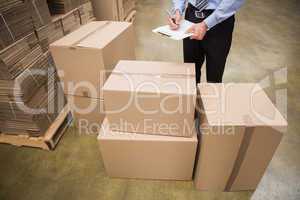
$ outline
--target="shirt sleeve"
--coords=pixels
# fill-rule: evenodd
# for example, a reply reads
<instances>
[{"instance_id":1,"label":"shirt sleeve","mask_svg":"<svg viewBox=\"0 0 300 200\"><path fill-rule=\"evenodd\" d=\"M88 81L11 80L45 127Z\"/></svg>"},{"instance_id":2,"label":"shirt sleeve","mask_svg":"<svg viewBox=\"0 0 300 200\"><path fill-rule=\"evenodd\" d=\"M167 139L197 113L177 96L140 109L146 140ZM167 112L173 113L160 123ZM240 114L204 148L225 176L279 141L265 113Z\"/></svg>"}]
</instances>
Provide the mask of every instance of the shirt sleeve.
<instances>
[{"instance_id":1,"label":"shirt sleeve","mask_svg":"<svg viewBox=\"0 0 300 200\"><path fill-rule=\"evenodd\" d=\"M181 15L183 14L185 7L186 0L171 0L173 1L174 9L175 10L179 9L178 10L180 11Z\"/></svg>"},{"instance_id":2,"label":"shirt sleeve","mask_svg":"<svg viewBox=\"0 0 300 200\"><path fill-rule=\"evenodd\" d=\"M218 7L215 10L211 15L204 20L205 24L209 27L207 28L210 29L215 26L215 25L220 23L230 17L235 14L240 7L244 4L245 0L222 0Z\"/></svg>"}]
</instances>

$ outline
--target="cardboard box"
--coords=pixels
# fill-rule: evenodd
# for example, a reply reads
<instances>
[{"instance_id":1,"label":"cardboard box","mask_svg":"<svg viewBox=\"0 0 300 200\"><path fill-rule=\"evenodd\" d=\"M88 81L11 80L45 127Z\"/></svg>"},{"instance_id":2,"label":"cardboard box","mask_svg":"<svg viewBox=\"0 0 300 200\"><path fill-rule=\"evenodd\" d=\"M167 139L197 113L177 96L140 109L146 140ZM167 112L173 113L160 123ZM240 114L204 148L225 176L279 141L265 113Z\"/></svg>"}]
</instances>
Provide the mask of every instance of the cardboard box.
<instances>
[{"instance_id":1,"label":"cardboard box","mask_svg":"<svg viewBox=\"0 0 300 200\"><path fill-rule=\"evenodd\" d=\"M255 84L207 84L203 83L198 85L201 99L200 103L200 107L203 112L200 116L201 121L200 125L201 133L200 138L198 163L195 174L195 185L197 189L202 190L236 191L241 190L254 190L260 181L280 142L287 123L259 85Z\"/></svg>"},{"instance_id":2,"label":"cardboard box","mask_svg":"<svg viewBox=\"0 0 300 200\"><path fill-rule=\"evenodd\" d=\"M191 137L194 126L194 117L196 93L195 73L194 64L184 64L160 62L132 61L120 61L115 68L103 87L103 94L106 114L111 126L112 130L116 131L177 136Z\"/></svg>"},{"instance_id":3,"label":"cardboard box","mask_svg":"<svg viewBox=\"0 0 300 200\"><path fill-rule=\"evenodd\" d=\"M50 49L54 58L58 70L62 81L64 82L65 94L74 95L96 98L101 98L100 92L101 88L107 77L119 60L124 59L135 59L135 53L134 32L132 24L124 22L111 22L103 21L101 22L91 22L83 26L79 29L73 32L50 45Z\"/></svg>"},{"instance_id":4,"label":"cardboard box","mask_svg":"<svg viewBox=\"0 0 300 200\"><path fill-rule=\"evenodd\" d=\"M111 177L128 178L167 180L191 180L193 172L195 157L197 146L197 137L195 132L193 132L193 137L189 138L164 136L137 134L117 132L114 132L109 129L108 121L106 118L103 123L101 131L98 137L98 139L103 160L107 174Z\"/></svg>"},{"instance_id":5,"label":"cardboard box","mask_svg":"<svg viewBox=\"0 0 300 200\"><path fill-rule=\"evenodd\" d=\"M75 119L75 124L80 134L98 134L101 128L101 125L103 120L105 116L105 114L103 110L103 100L99 99L78 96L68 95L68 103L73 113L73 115Z\"/></svg>"}]
</instances>

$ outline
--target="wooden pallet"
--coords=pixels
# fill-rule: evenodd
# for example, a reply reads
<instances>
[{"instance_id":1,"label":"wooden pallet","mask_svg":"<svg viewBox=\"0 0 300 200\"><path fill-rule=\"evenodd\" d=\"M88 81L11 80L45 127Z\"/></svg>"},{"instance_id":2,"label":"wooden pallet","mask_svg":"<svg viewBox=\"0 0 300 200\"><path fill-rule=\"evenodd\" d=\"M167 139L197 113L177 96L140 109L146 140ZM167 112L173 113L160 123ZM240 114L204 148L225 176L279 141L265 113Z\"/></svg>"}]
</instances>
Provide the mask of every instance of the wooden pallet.
<instances>
[{"instance_id":1,"label":"wooden pallet","mask_svg":"<svg viewBox=\"0 0 300 200\"><path fill-rule=\"evenodd\" d=\"M4 143L9 144L20 147L23 146L39 148L46 150L54 150L60 139L64 133L71 123L73 119L71 111L68 105L66 105L53 123L48 129L44 136L38 137L33 137L21 135L11 135L3 133L0 134L0 143Z\"/></svg>"}]
</instances>

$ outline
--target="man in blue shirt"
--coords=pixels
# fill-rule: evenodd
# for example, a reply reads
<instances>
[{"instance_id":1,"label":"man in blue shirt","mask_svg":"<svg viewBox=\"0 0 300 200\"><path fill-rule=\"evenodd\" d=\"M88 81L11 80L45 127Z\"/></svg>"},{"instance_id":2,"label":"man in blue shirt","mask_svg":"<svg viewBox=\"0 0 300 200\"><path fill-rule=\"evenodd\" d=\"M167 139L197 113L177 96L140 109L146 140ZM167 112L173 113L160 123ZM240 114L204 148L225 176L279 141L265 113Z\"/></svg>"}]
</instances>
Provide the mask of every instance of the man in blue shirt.
<instances>
[{"instance_id":1,"label":"man in blue shirt","mask_svg":"<svg viewBox=\"0 0 300 200\"><path fill-rule=\"evenodd\" d=\"M235 19L234 16L236 12L243 4L245 0L188 0L188 4L186 9L186 0L172 0L174 5L175 15L175 19L168 18L169 23L171 28L175 30L179 28L180 21L185 9L185 19L196 24L188 31L194 34L190 38L186 38L183 43L184 49L184 62L196 64L196 82L199 83L201 74L201 67L205 59L206 61L206 74L208 82L222 82L223 75L226 61L231 45Z\"/></svg>"}]
</instances>

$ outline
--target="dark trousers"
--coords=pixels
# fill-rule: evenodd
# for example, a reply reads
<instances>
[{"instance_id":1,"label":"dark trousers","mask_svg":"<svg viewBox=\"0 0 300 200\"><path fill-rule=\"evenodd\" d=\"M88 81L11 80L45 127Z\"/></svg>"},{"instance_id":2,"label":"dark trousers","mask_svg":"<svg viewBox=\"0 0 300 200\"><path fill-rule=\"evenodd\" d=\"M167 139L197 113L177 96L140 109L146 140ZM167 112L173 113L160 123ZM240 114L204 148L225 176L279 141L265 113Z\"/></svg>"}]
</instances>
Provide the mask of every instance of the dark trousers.
<instances>
[{"instance_id":1,"label":"dark trousers","mask_svg":"<svg viewBox=\"0 0 300 200\"><path fill-rule=\"evenodd\" d=\"M211 28L206 34L203 40L193 40L189 38L184 39L183 43L184 55L184 62L189 63L195 63L196 67L196 82L199 83L201 75L201 67L203 64L204 60L206 60L206 70L207 82L217 83L222 81L226 61L231 45L235 19L233 15L231 17ZM194 23L200 23L205 19L200 19L195 16L195 8L189 4L185 15L185 19ZM205 16L209 16L214 10L204 10Z\"/></svg>"}]
</instances>

